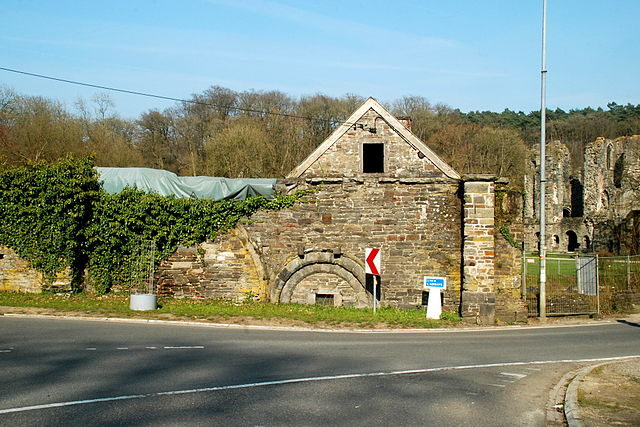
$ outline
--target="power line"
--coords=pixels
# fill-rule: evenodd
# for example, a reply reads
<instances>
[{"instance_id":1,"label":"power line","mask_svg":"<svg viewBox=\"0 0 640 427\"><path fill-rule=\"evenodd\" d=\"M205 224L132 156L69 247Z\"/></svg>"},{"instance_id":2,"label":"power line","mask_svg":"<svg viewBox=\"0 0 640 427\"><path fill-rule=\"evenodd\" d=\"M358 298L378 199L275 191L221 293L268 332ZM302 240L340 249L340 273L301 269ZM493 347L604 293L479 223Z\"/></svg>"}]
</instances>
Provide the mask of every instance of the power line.
<instances>
[{"instance_id":1,"label":"power line","mask_svg":"<svg viewBox=\"0 0 640 427\"><path fill-rule=\"evenodd\" d=\"M227 109L242 112L253 113L300 119L311 121L318 121L325 122L331 125L340 125L348 122L342 122L296 115L292 114L250 109L225 105L214 104L196 100L191 100L160 95L145 92L129 90L66 79L40 74L23 71L4 67L0 67L0 70L59 82L110 91L172 101L199 105L221 109Z\"/></svg>"}]
</instances>

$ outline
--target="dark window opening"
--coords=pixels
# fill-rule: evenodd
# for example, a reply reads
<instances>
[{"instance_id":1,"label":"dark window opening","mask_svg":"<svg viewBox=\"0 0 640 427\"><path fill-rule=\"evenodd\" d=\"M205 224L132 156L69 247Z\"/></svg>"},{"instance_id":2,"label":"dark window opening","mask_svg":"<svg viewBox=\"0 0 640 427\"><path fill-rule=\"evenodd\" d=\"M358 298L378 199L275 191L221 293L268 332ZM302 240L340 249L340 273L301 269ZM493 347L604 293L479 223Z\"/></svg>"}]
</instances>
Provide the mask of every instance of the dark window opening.
<instances>
[{"instance_id":1,"label":"dark window opening","mask_svg":"<svg viewBox=\"0 0 640 427\"><path fill-rule=\"evenodd\" d=\"M574 178L570 180L571 192L571 217L582 217L584 213L584 188L582 184L578 178Z\"/></svg>"},{"instance_id":2,"label":"dark window opening","mask_svg":"<svg viewBox=\"0 0 640 427\"><path fill-rule=\"evenodd\" d=\"M334 306L334 299L335 299L333 294L316 294L315 302L317 305L330 306Z\"/></svg>"},{"instance_id":3,"label":"dark window opening","mask_svg":"<svg viewBox=\"0 0 640 427\"><path fill-rule=\"evenodd\" d=\"M584 236L583 239L584 250L590 250L591 248L591 241L589 237L590 236Z\"/></svg>"},{"instance_id":4,"label":"dark window opening","mask_svg":"<svg viewBox=\"0 0 640 427\"><path fill-rule=\"evenodd\" d=\"M566 208L563 208L563 217L571 217L571 210L572 209L564 207Z\"/></svg>"},{"instance_id":5,"label":"dark window opening","mask_svg":"<svg viewBox=\"0 0 640 427\"><path fill-rule=\"evenodd\" d=\"M378 143L373 143L369 144L363 144L363 173L380 173L384 172L384 144Z\"/></svg>"},{"instance_id":6,"label":"dark window opening","mask_svg":"<svg viewBox=\"0 0 640 427\"><path fill-rule=\"evenodd\" d=\"M619 157L616 162L614 168L613 178L614 180L614 184L616 188L621 188L622 186L622 180L625 166L625 162L624 153L619 156Z\"/></svg>"}]
</instances>

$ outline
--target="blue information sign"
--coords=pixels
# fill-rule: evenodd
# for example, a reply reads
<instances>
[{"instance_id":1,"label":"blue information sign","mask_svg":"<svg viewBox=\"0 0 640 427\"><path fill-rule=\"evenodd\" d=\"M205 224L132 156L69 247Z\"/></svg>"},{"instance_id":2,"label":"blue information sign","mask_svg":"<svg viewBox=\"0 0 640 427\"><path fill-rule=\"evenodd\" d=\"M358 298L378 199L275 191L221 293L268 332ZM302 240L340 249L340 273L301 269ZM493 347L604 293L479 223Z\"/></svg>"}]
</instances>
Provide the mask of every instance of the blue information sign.
<instances>
[{"instance_id":1,"label":"blue information sign","mask_svg":"<svg viewBox=\"0 0 640 427\"><path fill-rule=\"evenodd\" d=\"M424 276L424 288L438 288L442 289L446 288L446 278L444 277L438 277Z\"/></svg>"}]
</instances>

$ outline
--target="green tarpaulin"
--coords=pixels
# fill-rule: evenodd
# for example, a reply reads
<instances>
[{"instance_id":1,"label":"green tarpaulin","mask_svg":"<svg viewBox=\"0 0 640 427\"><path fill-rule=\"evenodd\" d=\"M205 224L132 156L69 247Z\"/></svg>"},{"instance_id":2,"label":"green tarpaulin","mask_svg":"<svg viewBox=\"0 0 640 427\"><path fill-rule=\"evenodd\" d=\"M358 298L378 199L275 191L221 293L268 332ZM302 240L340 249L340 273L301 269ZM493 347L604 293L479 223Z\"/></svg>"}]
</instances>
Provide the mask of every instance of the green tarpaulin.
<instances>
[{"instance_id":1,"label":"green tarpaulin","mask_svg":"<svg viewBox=\"0 0 640 427\"><path fill-rule=\"evenodd\" d=\"M121 192L126 187L136 188L148 192L153 192L165 196L172 196L183 198L212 199L214 200L231 199L243 200L253 196L264 196L270 198L274 197L276 179L242 178L233 179L227 178L199 176L195 177L180 177L171 172L162 170L146 168L125 168L97 167L100 182L107 193L114 194Z\"/></svg>"}]
</instances>

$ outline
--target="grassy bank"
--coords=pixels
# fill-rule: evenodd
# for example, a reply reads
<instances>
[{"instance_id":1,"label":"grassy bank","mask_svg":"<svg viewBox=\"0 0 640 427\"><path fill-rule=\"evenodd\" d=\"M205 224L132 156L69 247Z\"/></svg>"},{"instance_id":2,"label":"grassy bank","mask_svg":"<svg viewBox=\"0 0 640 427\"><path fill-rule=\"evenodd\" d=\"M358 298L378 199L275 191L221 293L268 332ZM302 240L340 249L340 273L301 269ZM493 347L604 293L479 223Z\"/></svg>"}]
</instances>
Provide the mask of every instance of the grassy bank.
<instances>
[{"instance_id":1,"label":"grassy bank","mask_svg":"<svg viewBox=\"0 0 640 427\"><path fill-rule=\"evenodd\" d=\"M391 308L380 308L374 316L372 309L363 309L293 304L274 304L251 302L240 304L234 304L222 301L201 301L158 298L160 309L142 312L129 309L129 295L115 294L100 296L85 294L38 294L0 293L0 306L40 309L55 314L76 314L115 317L158 319L194 320L218 322L247 323L288 325L303 325L319 327L357 327L432 328L453 326L461 322L457 315L445 312L442 320L426 320L424 310L399 310Z\"/></svg>"}]
</instances>

